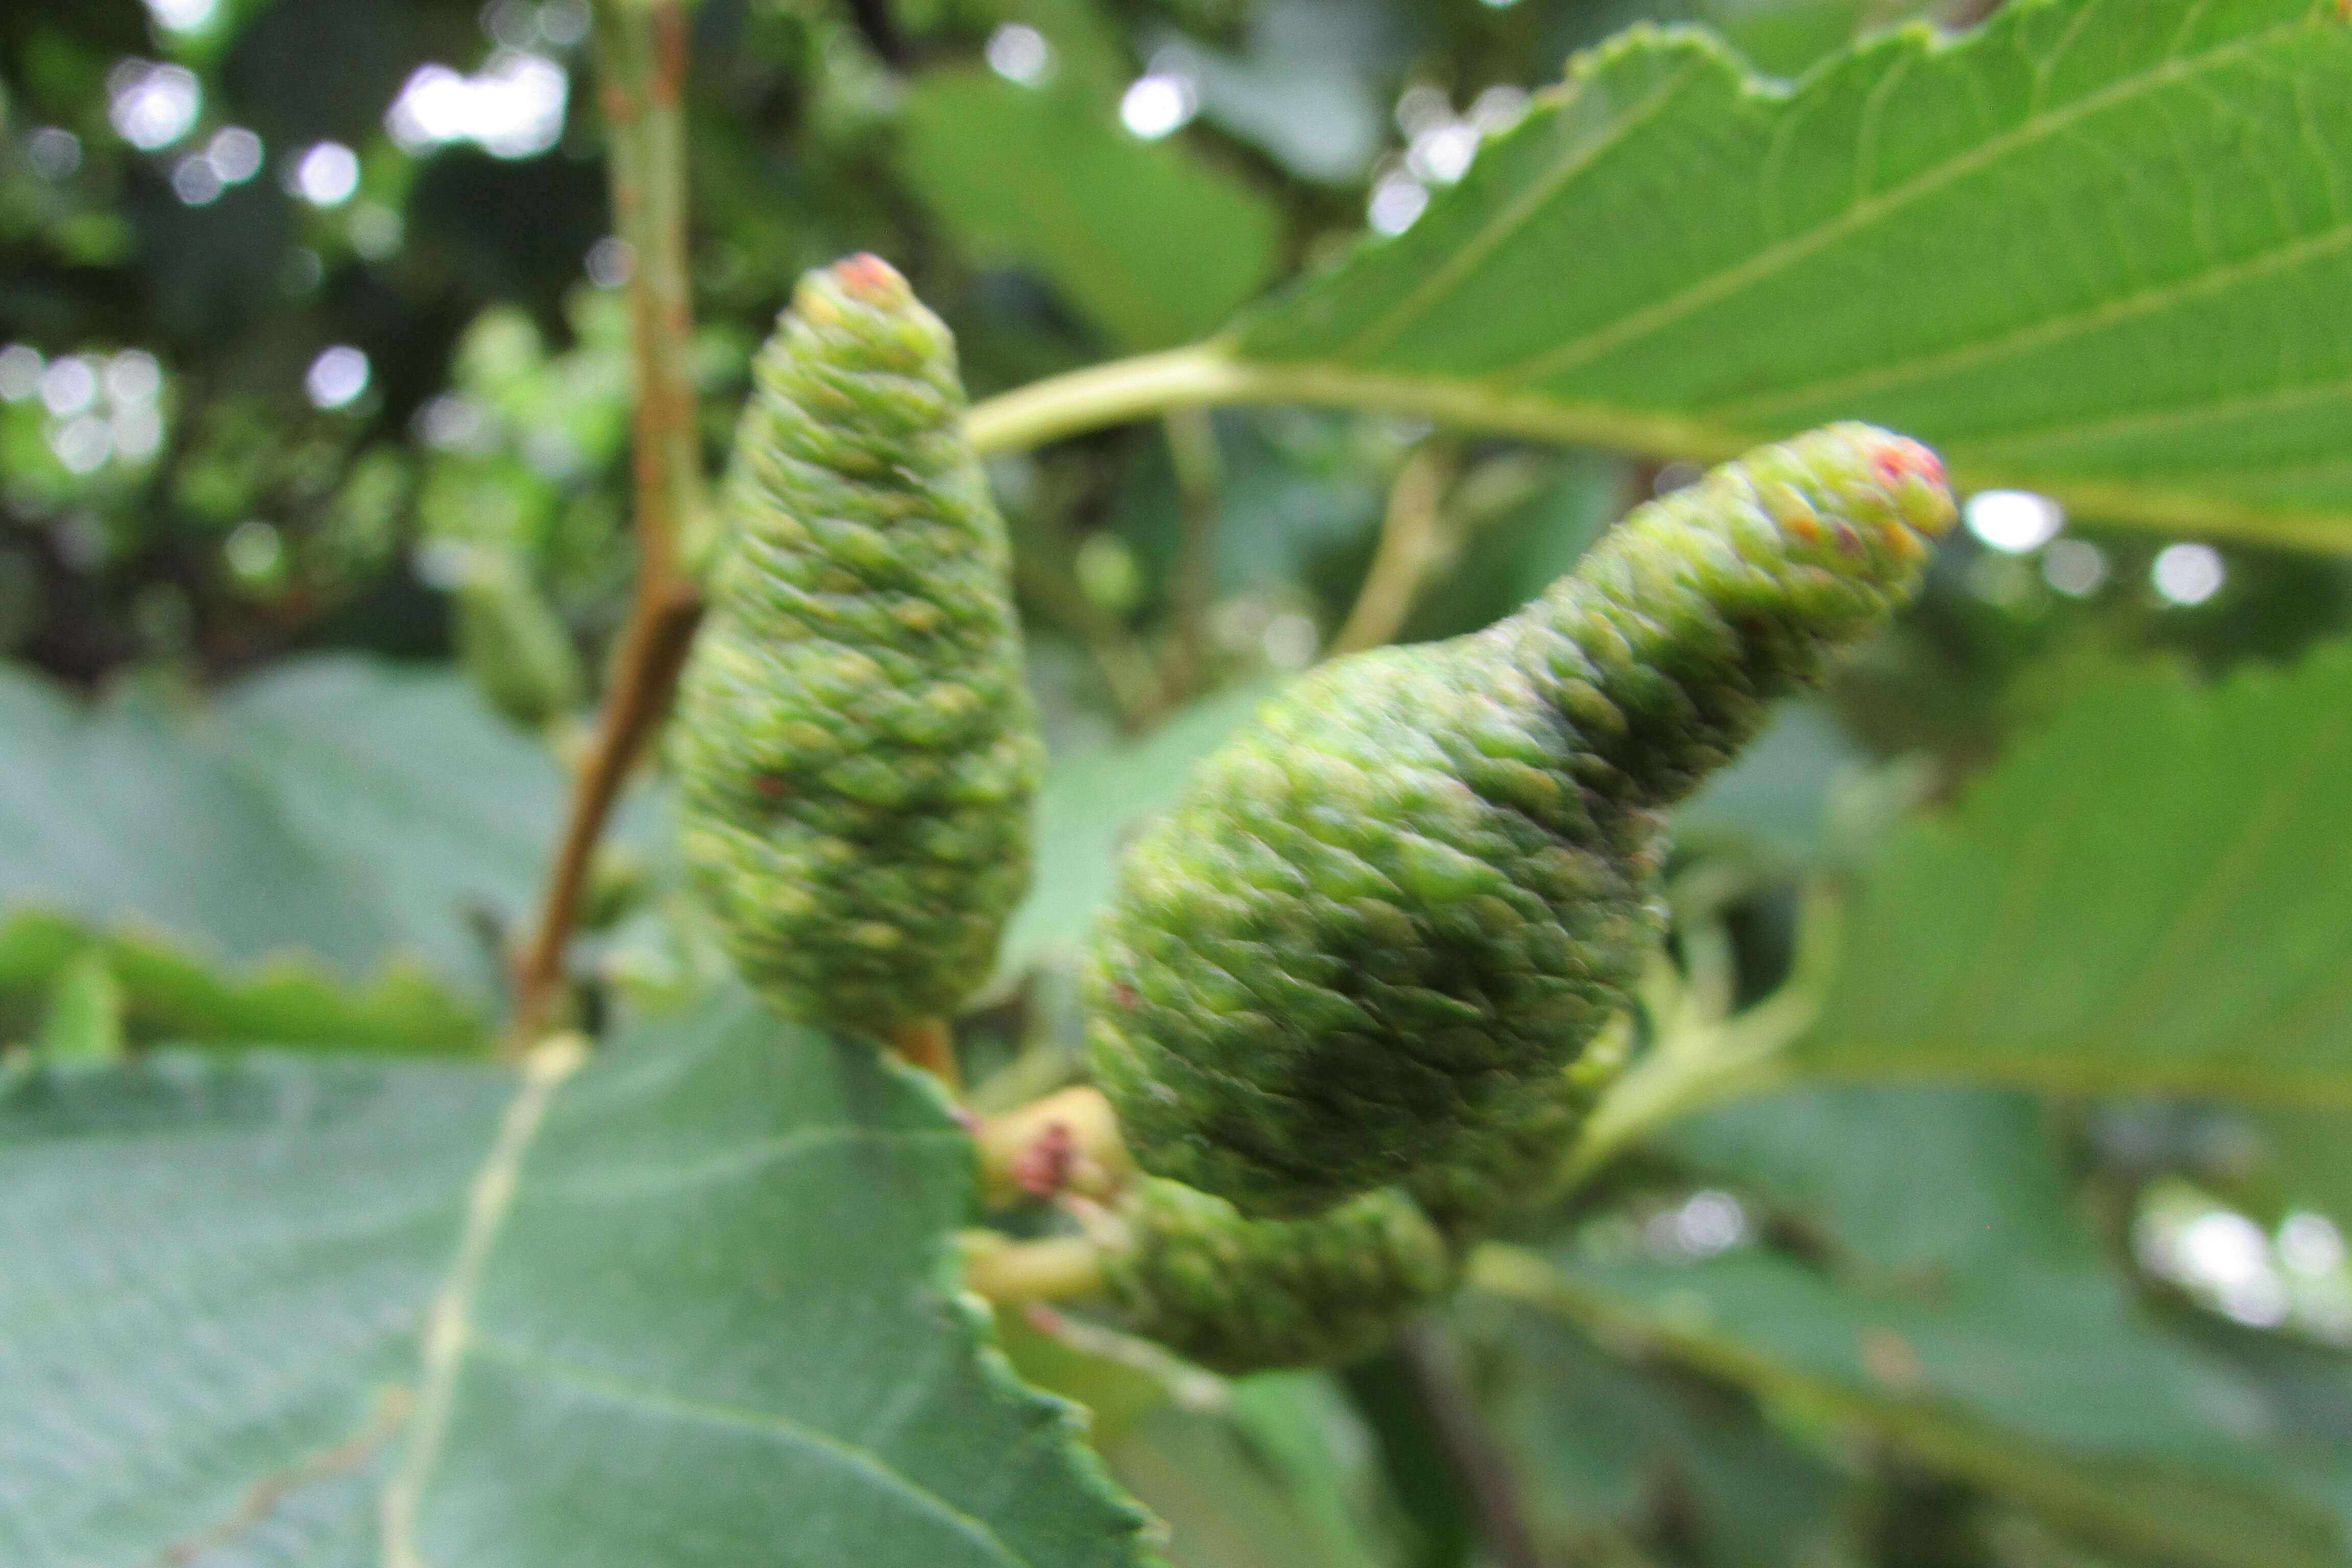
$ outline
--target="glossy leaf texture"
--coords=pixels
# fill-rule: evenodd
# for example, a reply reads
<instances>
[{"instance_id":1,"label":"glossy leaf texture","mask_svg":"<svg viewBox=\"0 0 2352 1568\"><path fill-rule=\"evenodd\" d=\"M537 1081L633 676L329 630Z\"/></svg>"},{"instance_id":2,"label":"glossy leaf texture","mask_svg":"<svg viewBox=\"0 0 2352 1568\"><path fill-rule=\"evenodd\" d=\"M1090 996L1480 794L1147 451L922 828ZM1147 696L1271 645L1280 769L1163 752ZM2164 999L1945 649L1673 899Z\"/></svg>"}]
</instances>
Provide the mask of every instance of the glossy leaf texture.
<instances>
[{"instance_id":1,"label":"glossy leaf texture","mask_svg":"<svg viewBox=\"0 0 2352 1568\"><path fill-rule=\"evenodd\" d=\"M1401 237L1378 242L1241 324L1224 345L1244 395L1412 407L1451 421L1678 457L1717 458L1833 418L1866 417L1937 444L1967 486L2024 485L2092 515L2339 547L2352 542L2352 468L2339 437L2352 401L2352 344L2323 326L2352 280L2352 22L2333 0L2023 0L1957 39L1905 27L1831 57L1790 86L1758 76L1708 34L1638 27L1585 57Z\"/></svg>"},{"instance_id":2,"label":"glossy leaf texture","mask_svg":"<svg viewBox=\"0 0 2352 1568\"><path fill-rule=\"evenodd\" d=\"M162 1052L111 1069L23 1069L0 1090L0 1234L12 1262L0 1279L0 1405L19 1414L0 1431L0 1556L28 1568L94 1562L489 1567L909 1563L1111 1567L1140 1561L1139 1520L1083 1451L1067 1405L1022 1388L986 1341L983 1314L951 1293L949 1236L970 1205L969 1146L934 1094L877 1058L772 1021L738 993L622 1036L592 1058L545 1047L525 1070L267 1054Z\"/></svg>"},{"instance_id":3,"label":"glossy leaf texture","mask_svg":"<svg viewBox=\"0 0 2352 1568\"><path fill-rule=\"evenodd\" d=\"M1818 1025L1792 1058L1800 1071L1832 1076L1922 1076L2002 1082L2070 1092L2176 1092L2300 1107L2352 1105L2352 850L2336 781L2352 768L2352 647L2331 646L2286 670L2252 667L2209 687L2172 672L2121 675L2074 698L1969 790L1957 809L1902 824L1859 870L1837 977Z\"/></svg>"}]
</instances>

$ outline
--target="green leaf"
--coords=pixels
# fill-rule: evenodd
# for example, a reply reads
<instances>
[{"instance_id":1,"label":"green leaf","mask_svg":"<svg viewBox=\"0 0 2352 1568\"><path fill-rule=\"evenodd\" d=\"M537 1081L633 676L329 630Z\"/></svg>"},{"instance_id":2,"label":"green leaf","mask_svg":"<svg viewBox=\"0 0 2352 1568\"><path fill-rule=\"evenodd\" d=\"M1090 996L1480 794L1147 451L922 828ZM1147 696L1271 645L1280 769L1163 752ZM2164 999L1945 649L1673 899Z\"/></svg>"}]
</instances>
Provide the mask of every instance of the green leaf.
<instances>
[{"instance_id":1,"label":"green leaf","mask_svg":"<svg viewBox=\"0 0 2352 1568\"><path fill-rule=\"evenodd\" d=\"M1654 1513L1662 1481L1680 1500L1708 1568L1785 1568L1791 1563L1828 1560L1853 1490L1826 1459L1760 1417L1755 1407L1671 1366L1639 1365L1612 1357L1586 1333L1553 1314L1517 1310L1485 1318L1482 1347L1488 1361L1489 1419L1526 1481L1531 1515L1560 1562L1610 1562L1604 1543L1640 1533Z\"/></svg>"},{"instance_id":2,"label":"green leaf","mask_svg":"<svg viewBox=\"0 0 2352 1568\"><path fill-rule=\"evenodd\" d=\"M2352 847L2336 784L2352 767L2352 647L2332 646L2289 670L2250 669L2210 689L2166 672L2120 676L2069 700L2035 735L1975 784L1957 810L1900 826L1862 869L1836 980L1817 1026L1794 1053L1799 1069L1832 1076L1913 1075L2003 1082L2071 1092L2180 1092L2306 1107L2352 1104Z\"/></svg>"},{"instance_id":3,"label":"green leaf","mask_svg":"<svg viewBox=\"0 0 2352 1568\"><path fill-rule=\"evenodd\" d=\"M1781 866L1804 866L1819 858L1832 790L1842 775L1864 765L1860 753L1824 706L1811 701L1786 704L1751 745L1675 813L1674 830L1675 844L1685 848L1745 853Z\"/></svg>"},{"instance_id":4,"label":"green leaf","mask_svg":"<svg viewBox=\"0 0 2352 1568\"><path fill-rule=\"evenodd\" d=\"M2029 1261L2089 1263L2096 1259L2089 1237L2075 1216L2042 1106L2011 1091L1906 1085L1822 1085L1748 1097L1693 1116L1664 1132L1660 1146L1689 1172L1755 1193L1822 1230L1841 1264L1858 1275L1893 1279L1933 1278L1949 1269L2006 1269Z\"/></svg>"},{"instance_id":5,"label":"green leaf","mask_svg":"<svg viewBox=\"0 0 2352 1568\"><path fill-rule=\"evenodd\" d=\"M1868 417L1935 443L1966 487L2024 485L2090 515L2341 548L2352 542L2352 468L2339 437L2352 403L2352 342L2321 328L2351 281L2352 27L2336 0L2021 0L1958 40L1907 26L1830 57L1792 87L1755 76L1708 34L1640 26L1586 56L1401 237L1365 245L1343 263L1191 354L1100 369L1013 395L973 419L983 447L1034 439L1182 399L1292 400L1415 410L1453 423L1676 457L1714 459L1834 418Z\"/></svg>"},{"instance_id":6,"label":"green leaf","mask_svg":"<svg viewBox=\"0 0 2352 1568\"><path fill-rule=\"evenodd\" d=\"M124 1047L122 986L100 954L85 952L58 969L48 989L46 1010L35 1043L36 1051L51 1059L81 1058L105 1060L120 1057Z\"/></svg>"},{"instance_id":7,"label":"green leaf","mask_svg":"<svg viewBox=\"0 0 2352 1568\"><path fill-rule=\"evenodd\" d=\"M1177 1568L1378 1568L1394 1556L1381 1548L1391 1531L1380 1529L1370 1437L1323 1373L1293 1372L1260 1374L1226 1386L1213 1409L1163 1405L1108 1451L1116 1472L1171 1527L1171 1556Z\"/></svg>"},{"instance_id":8,"label":"green leaf","mask_svg":"<svg viewBox=\"0 0 2352 1568\"><path fill-rule=\"evenodd\" d=\"M738 993L615 1041L583 1066L577 1045L544 1047L521 1079L489 1067L273 1055L160 1053L110 1071L36 1070L0 1088L1 1405L27 1417L0 1425L0 1558L32 1568L96 1562L566 1568L881 1563L1108 1565L1139 1561L1139 1519L1080 1449L1066 1405L1022 1389L985 1341L984 1315L951 1293L949 1234L971 1205L969 1146L935 1095L873 1056L774 1022Z\"/></svg>"},{"instance_id":9,"label":"green leaf","mask_svg":"<svg viewBox=\"0 0 2352 1568\"><path fill-rule=\"evenodd\" d=\"M2352 27L2332 2L2252 0L2204 5L2044 0L2006 7L1978 33L1950 44L1907 27L1832 58L1790 90L1752 76L1704 34L1635 30L1579 62L1558 97L1483 153L1468 179L1412 227L1243 328L1236 355L1294 375L1391 381L1413 402L1476 420L1714 457L1838 417L1865 416L1937 444L1968 484L2021 483L2099 514L2345 542L2352 488L2337 435L2352 397L2352 350L2301 330L2352 281L2352 223L2340 182L2352 153Z\"/></svg>"},{"instance_id":10,"label":"green leaf","mask_svg":"<svg viewBox=\"0 0 2352 1568\"><path fill-rule=\"evenodd\" d=\"M133 924L104 931L46 910L24 910L0 921L0 1000L46 990L79 963L100 963L121 993L121 1023L135 1039L192 1043L275 1044L455 1054L480 1054L491 1045L490 1023L481 1005L457 993L412 961L394 958L364 984L348 982L303 959L282 955L235 973L224 973L193 955L164 933Z\"/></svg>"},{"instance_id":11,"label":"green leaf","mask_svg":"<svg viewBox=\"0 0 2352 1568\"><path fill-rule=\"evenodd\" d=\"M1762 1235L1804 1237L1806 1263L1759 1246L1696 1261L1667 1247L1642 1259L1595 1243L1555 1259L1559 1274L1612 1304L1570 1314L1599 1334L1612 1312L1629 1311L1690 1351L1690 1363L1834 1425L1861 1425L1926 1462L1979 1481L2111 1547L2147 1546L2176 1529L2200 1563L2305 1562L2286 1550L2303 1533L2326 1539L2344 1467L2340 1442L2297 1429L2296 1397L2174 1333L2137 1299L2079 1218L2045 1109L2015 1091L1874 1085L1807 1088L1739 1101L1690 1120L1665 1136L1659 1148L1695 1175L1730 1186L1768 1215ZM2267 1491L2281 1521L2305 1520L2253 1555L2229 1555L2222 1523ZM1502 1261L1504 1280L1536 1281L1522 1256ZM2139 1525L2107 1516L2126 1498L2147 1517ZM2164 1505L2157 1494L2177 1484L2183 1502Z\"/></svg>"},{"instance_id":12,"label":"green leaf","mask_svg":"<svg viewBox=\"0 0 2352 1568\"><path fill-rule=\"evenodd\" d=\"M928 74L911 88L905 106L903 166L913 189L983 258L1024 261L1037 267L1087 321L1128 349L1155 348L1189 341L1213 330L1267 280L1275 259L1276 225L1272 205L1245 184L1191 157L1175 142L1146 143L1122 130L1111 107L1076 87L1024 88L982 69L955 68Z\"/></svg>"},{"instance_id":13,"label":"green leaf","mask_svg":"<svg viewBox=\"0 0 2352 1568\"><path fill-rule=\"evenodd\" d=\"M2254 1123L2263 1149L2261 1169L2267 1189L2284 1204L2315 1209L2334 1220L2341 1229L2352 1230L2352 1119L2341 1112L2271 1109L2255 1115Z\"/></svg>"},{"instance_id":14,"label":"green leaf","mask_svg":"<svg viewBox=\"0 0 2352 1568\"><path fill-rule=\"evenodd\" d=\"M1702 0L1695 14L1762 71L1774 76L1793 77L1864 33L1931 13L1937 8L1920 0Z\"/></svg>"},{"instance_id":15,"label":"green leaf","mask_svg":"<svg viewBox=\"0 0 2352 1568\"><path fill-rule=\"evenodd\" d=\"M1606 1345L1645 1350L1750 1391L1790 1422L1833 1435L1866 1435L1918 1462L1985 1486L2098 1545L2219 1568L2340 1568L2347 1560L2335 1521L2270 1472L2277 1458L2237 1436L2200 1402L2241 1388L2219 1371L2157 1341L2120 1339L2084 1313L2078 1293L2038 1274L1938 1304L1895 1296L1852 1296L1780 1259L1745 1254L1690 1266L1554 1267L1530 1252L1490 1246L1474 1258L1472 1283L1483 1290L1561 1315Z\"/></svg>"},{"instance_id":16,"label":"green leaf","mask_svg":"<svg viewBox=\"0 0 2352 1568\"><path fill-rule=\"evenodd\" d=\"M416 674L351 657L288 662L201 705L177 705L141 689L87 711L37 677L0 670L0 909L31 906L75 915L101 929L133 921L170 933L179 945L233 965L298 953L351 979L374 974L397 954L478 995L494 995L500 981L485 930L515 931L529 919L565 789L562 771L547 752L498 720L459 678L442 670Z\"/></svg>"}]
</instances>

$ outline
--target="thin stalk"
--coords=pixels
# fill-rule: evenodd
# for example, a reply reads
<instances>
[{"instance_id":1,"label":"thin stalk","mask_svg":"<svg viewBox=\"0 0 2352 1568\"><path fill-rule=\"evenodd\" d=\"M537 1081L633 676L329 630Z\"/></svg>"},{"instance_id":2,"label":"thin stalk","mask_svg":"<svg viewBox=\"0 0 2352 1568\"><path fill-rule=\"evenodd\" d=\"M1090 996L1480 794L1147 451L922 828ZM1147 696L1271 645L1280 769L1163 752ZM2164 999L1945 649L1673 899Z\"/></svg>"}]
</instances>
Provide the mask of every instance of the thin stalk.
<instances>
[{"instance_id":1,"label":"thin stalk","mask_svg":"<svg viewBox=\"0 0 2352 1568\"><path fill-rule=\"evenodd\" d=\"M1412 1373L1448 1461L1470 1506L1480 1536L1499 1568L1545 1568L1548 1560L1536 1538L1517 1479L1468 1390L1458 1346L1431 1324L1420 1323L1403 1331L1397 1345L1402 1362Z\"/></svg>"},{"instance_id":2,"label":"thin stalk","mask_svg":"<svg viewBox=\"0 0 2352 1568\"><path fill-rule=\"evenodd\" d=\"M1838 962L1842 911L1835 895L1825 883L1808 886L1801 900L1798 952L1790 974L1777 993L1735 1016L1721 1016L1731 988L1727 951L1700 964L1696 983L1653 1001L1652 1011L1660 1020L1661 1037L1656 1046L1608 1090L1580 1135L1559 1177L1558 1196L1574 1192L1619 1154L1674 1121L1726 1100L1774 1087L1788 1079L1787 1052L1815 1021Z\"/></svg>"},{"instance_id":3,"label":"thin stalk","mask_svg":"<svg viewBox=\"0 0 2352 1568\"><path fill-rule=\"evenodd\" d=\"M967 417L967 435L982 455L1028 447L1181 408L1231 404L1286 404L1416 415L1446 427L1609 448L1631 455L1705 462L1731 458L1777 432L1528 391L1506 391L1472 378L1378 373L1315 362L1253 364L1234 360L1230 343L1213 342L1099 364L1031 384L976 405ZM2051 475L1969 461L1964 453L1950 464L1953 485L1961 491L2030 484L2074 511L2154 528L2189 528L2204 535L2340 554L2345 551L2344 520L2338 511L2242 501L2197 489L2099 481L2061 482Z\"/></svg>"},{"instance_id":4,"label":"thin stalk","mask_svg":"<svg viewBox=\"0 0 2352 1568\"><path fill-rule=\"evenodd\" d=\"M995 1304L1076 1300L1099 1294L1101 1288L1102 1252L1096 1243L1083 1237L1066 1237L1027 1241L1008 1241L993 1231L968 1235L964 1268L964 1285L974 1293Z\"/></svg>"},{"instance_id":5,"label":"thin stalk","mask_svg":"<svg viewBox=\"0 0 2352 1568\"><path fill-rule=\"evenodd\" d=\"M598 0L593 12L599 100L607 122L614 226L634 258L629 290L636 402L633 414L634 530L639 556L635 593L595 738L578 773L536 931L517 964L510 1050L523 1051L550 1021L563 984L563 957L576 923L593 851L628 773L667 708L701 609L698 589L680 563L681 539L700 524L703 493L691 361L691 292L688 268L685 90L687 66L686 15L682 0Z\"/></svg>"},{"instance_id":6,"label":"thin stalk","mask_svg":"<svg viewBox=\"0 0 2352 1568\"><path fill-rule=\"evenodd\" d=\"M944 1017L926 1017L906 1025L889 1033L890 1043L903 1059L935 1077L952 1098L960 1099L962 1093L961 1073L954 1053L951 1027Z\"/></svg>"},{"instance_id":7,"label":"thin stalk","mask_svg":"<svg viewBox=\"0 0 2352 1568\"><path fill-rule=\"evenodd\" d=\"M1392 639L1403 625L1418 597L1425 575L1439 551L1443 503L1455 469L1452 448L1440 442L1425 442L1412 452L1391 485L1372 563L1348 616L1328 651L1335 656L1382 646Z\"/></svg>"},{"instance_id":8,"label":"thin stalk","mask_svg":"<svg viewBox=\"0 0 2352 1568\"><path fill-rule=\"evenodd\" d=\"M966 435L982 455L1037 447L1066 436L1162 414L1176 408L1244 399L1249 373L1212 346L1195 346L1111 362L1038 381L977 404L966 417Z\"/></svg>"},{"instance_id":9,"label":"thin stalk","mask_svg":"<svg viewBox=\"0 0 2352 1568\"><path fill-rule=\"evenodd\" d=\"M1171 635L1168 662L1171 698L1180 700L1199 689L1206 664L1208 616L1213 597L1223 478L1222 464L1211 414L1200 406L1171 409L1162 416L1179 495L1181 542L1171 581Z\"/></svg>"}]
</instances>

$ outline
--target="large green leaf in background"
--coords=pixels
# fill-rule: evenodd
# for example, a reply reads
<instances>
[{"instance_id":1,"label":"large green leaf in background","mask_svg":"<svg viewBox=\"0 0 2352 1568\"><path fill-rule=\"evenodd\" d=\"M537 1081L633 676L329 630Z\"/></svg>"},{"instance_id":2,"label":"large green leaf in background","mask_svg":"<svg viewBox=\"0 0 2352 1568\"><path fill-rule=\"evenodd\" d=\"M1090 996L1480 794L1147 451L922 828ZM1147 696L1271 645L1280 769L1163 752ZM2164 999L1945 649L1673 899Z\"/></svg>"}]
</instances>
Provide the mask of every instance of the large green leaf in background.
<instances>
[{"instance_id":1,"label":"large green leaf in background","mask_svg":"<svg viewBox=\"0 0 2352 1568\"><path fill-rule=\"evenodd\" d=\"M1101 416L1087 400L1112 391L1147 407L1190 395L1412 407L1450 421L1674 456L1714 458L1833 418L1871 417L1937 443L1965 484L2021 483L2095 515L2333 545L2352 542L2352 465L2340 438L2352 407L2352 342L2327 327L2351 287L2352 20L2331 0L2022 0L1957 42L1912 27L1862 43L1788 87L1753 75L1706 34L1636 28L1585 58L1401 237L1371 245L1201 352L1009 398L974 418L983 443L1045 436Z\"/></svg>"},{"instance_id":2,"label":"large green leaf in background","mask_svg":"<svg viewBox=\"0 0 2352 1568\"><path fill-rule=\"evenodd\" d=\"M2147 1458L2079 1454L2009 1431L1916 1382L1912 1335L1927 1313L1844 1297L1787 1264L1741 1256L1677 1269L1571 1270L1550 1268L1530 1252L1495 1247L1475 1258L1473 1286L1563 1319L1621 1353L1653 1353L1751 1392L1792 1425L1811 1426L1824 1440L1870 1437L1914 1461L1977 1483L2095 1544L2200 1568L2344 1568L2343 1532L2315 1500L2284 1497L2257 1478L2210 1474L2203 1465ZM2047 1324L2000 1318L2001 1303L1987 1303L1975 1353L1997 1361L2017 1336L2047 1332ZM2046 1349L2054 1365L2074 1346L2053 1341ZM2075 1391L2054 1384L2048 1397L2064 1400Z\"/></svg>"},{"instance_id":3,"label":"large green leaf in background","mask_svg":"<svg viewBox=\"0 0 2352 1568\"><path fill-rule=\"evenodd\" d=\"M497 719L462 678L441 670L414 673L352 657L292 661L198 703L134 689L89 711L32 675L0 671L0 911L29 907L74 916L96 927L134 927L204 959L243 966L267 958L311 963L351 981L374 975L394 961L482 996L498 984L487 933L513 931L530 915L564 793L562 773L542 745Z\"/></svg>"},{"instance_id":4,"label":"large green leaf in background","mask_svg":"<svg viewBox=\"0 0 2352 1568\"><path fill-rule=\"evenodd\" d=\"M1179 144L1142 142L1121 128L1112 107L1089 92L1057 86L1026 89L980 69L932 72L911 88L904 110L904 168L910 184L983 256L1036 265L1085 319L1121 348L1161 348L1213 331L1266 281L1275 260L1276 218L1270 205L1241 183L1187 156Z\"/></svg>"},{"instance_id":5,"label":"large green leaf in background","mask_svg":"<svg viewBox=\"0 0 2352 1568\"><path fill-rule=\"evenodd\" d=\"M1588 1334L1553 1313L1483 1311L1470 1315L1496 1374L1490 1377L1490 1419L1517 1462L1534 1523L1560 1563L1640 1561L1622 1541L1659 1511L1662 1496L1674 1498L1681 1526L1703 1568L1789 1568L1791 1563L1843 1561L1835 1551L1860 1489L1793 1434L1775 1429L1748 1402L1672 1367L1610 1354Z\"/></svg>"},{"instance_id":6,"label":"large green leaf in background","mask_svg":"<svg viewBox=\"0 0 2352 1568\"><path fill-rule=\"evenodd\" d=\"M1082 942L1097 910L1111 895L1118 859L1128 840L1150 816L1173 803L1191 765L1249 717L1271 693L1251 685L1187 707L1142 740L1075 749L1054 755L1036 805L1035 863L1031 892L1009 924L1000 969L1018 975L1042 960L1069 953Z\"/></svg>"},{"instance_id":7,"label":"large green leaf in background","mask_svg":"<svg viewBox=\"0 0 2352 1568\"><path fill-rule=\"evenodd\" d=\"M1674 1360L1742 1385L1801 1419L1871 1433L1922 1462L1980 1482L2095 1542L2208 1565L2343 1563L2341 1448L2297 1442L2272 1395L2231 1367L2167 1332L2138 1305L2077 1218L2044 1112L2026 1096L1995 1090L1870 1086L1802 1089L1726 1106L1684 1124L1663 1147L1695 1174L1735 1188L1756 1208L1811 1239L1810 1261L1757 1247L1704 1258L1563 1247L1549 1266L1517 1251L1488 1255L1477 1276L1514 1299L1556 1310L1608 1344L1656 1343Z\"/></svg>"},{"instance_id":8,"label":"large green leaf in background","mask_svg":"<svg viewBox=\"0 0 2352 1568\"><path fill-rule=\"evenodd\" d=\"M168 1562L206 1568L286 1563L397 1568L705 1568L852 1563L1108 1567L1138 1561L1138 1512L1112 1494L1058 1403L1020 1389L950 1290L949 1233L970 1205L969 1145L935 1098L873 1057L771 1021L738 994L617 1039L586 1065L543 1051L521 1080L493 1068L167 1051L112 1070L23 1073L0 1090L0 1557L16 1568Z\"/></svg>"},{"instance_id":9,"label":"large green leaf in background","mask_svg":"<svg viewBox=\"0 0 2352 1568\"><path fill-rule=\"evenodd\" d=\"M2074 1092L2177 1091L2288 1105L2352 1107L2352 849L2340 780L2352 775L2352 647L2335 646L2286 670L2251 668L2209 689L2173 673L2123 675L2074 700L1969 791L1958 809L1898 827L1862 870L1837 979L1817 1027L1794 1055L1800 1069L1834 1076L1906 1075L1990 1080Z\"/></svg>"}]
</instances>

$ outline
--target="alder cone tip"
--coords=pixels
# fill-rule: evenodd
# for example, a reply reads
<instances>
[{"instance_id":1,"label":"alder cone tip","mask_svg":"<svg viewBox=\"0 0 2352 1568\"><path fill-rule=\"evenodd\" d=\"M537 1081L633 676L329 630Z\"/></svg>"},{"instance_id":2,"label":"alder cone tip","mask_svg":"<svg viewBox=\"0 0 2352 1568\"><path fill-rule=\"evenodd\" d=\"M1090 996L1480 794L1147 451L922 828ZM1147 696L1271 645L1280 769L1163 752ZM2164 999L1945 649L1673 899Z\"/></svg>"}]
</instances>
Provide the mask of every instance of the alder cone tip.
<instances>
[{"instance_id":1,"label":"alder cone tip","mask_svg":"<svg viewBox=\"0 0 2352 1568\"><path fill-rule=\"evenodd\" d=\"M858 252L833 265L832 275L845 291L883 308L896 308L912 298L911 289L903 276L887 261L869 252Z\"/></svg>"}]
</instances>

